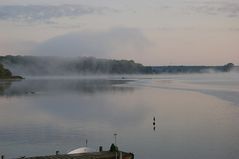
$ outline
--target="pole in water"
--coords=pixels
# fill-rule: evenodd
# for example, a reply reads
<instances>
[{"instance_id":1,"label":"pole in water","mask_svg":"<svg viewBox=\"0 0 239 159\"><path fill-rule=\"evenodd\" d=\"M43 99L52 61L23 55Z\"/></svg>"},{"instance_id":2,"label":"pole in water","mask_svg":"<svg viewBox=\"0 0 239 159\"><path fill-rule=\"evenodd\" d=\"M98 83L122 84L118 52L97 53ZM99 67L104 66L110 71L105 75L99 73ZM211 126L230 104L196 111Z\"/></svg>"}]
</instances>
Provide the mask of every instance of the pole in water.
<instances>
[{"instance_id":1,"label":"pole in water","mask_svg":"<svg viewBox=\"0 0 239 159\"><path fill-rule=\"evenodd\" d=\"M85 143L86 141L86 148L88 145L88 140L86 139Z\"/></svg>"}]
</instances>

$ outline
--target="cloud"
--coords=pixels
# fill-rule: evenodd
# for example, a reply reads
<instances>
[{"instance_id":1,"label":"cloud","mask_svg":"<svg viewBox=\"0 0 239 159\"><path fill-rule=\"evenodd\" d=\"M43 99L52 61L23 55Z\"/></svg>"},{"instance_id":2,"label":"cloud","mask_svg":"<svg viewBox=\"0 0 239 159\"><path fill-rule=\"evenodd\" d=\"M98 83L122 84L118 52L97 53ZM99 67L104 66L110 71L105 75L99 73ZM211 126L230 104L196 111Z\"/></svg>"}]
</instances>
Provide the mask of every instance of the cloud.
<instances>
[{"instance_id":1,"label":"cloud","mask_svg":"<svg viewBox=\"0 0 239 159\"><path fill-rule=\"evenodd\" d=\"M52 19L64 17L74 17L86 15L91 14L101 14L107 11L111 11L113 12L114 10L109 8L103 7L94 7L79 5L4 5L0 6L0 20L8 20L33 23L31 22L43 22L52 23Z\"/></svg>"},{"instance_id":2,"label":"cloud","mask_svg":"<svg viewBox=\"0 0 239 159\"><path fill-rule=\"evenodd\" d=\"M190 10L194 12L201 13L209 15L222 15L228 17L238 17L239 15L239 3L236 1L231 0L225 1L212 1L211 0L207 1L197 2L193 1L189 1L185 4L188 9L185 10Z\"/></svg>"},{"instance_id":3,"label":"cloud","mask_svg":"<svg viewBox=\"0 0 239 159\"><path fill-rule=\"evenodd\" d=\"M66 56L92 56L100 58L130 58L135 56L135 54L140 55L138 54L143 53L146 48L151 44L148 39L144 36L140 30L133 28L114 28L107 31L97 32L89 32L91 31L82 32L70 33L50 39L44 42L39 45L33 50L33 54L38 55Z\"/></svg>"},{"instance_id":4,"label":"cloud","mask_svg":"<svg viewBox=\"0 0 239 159\"><path fill-rule=\"evenodd\" d=\"M22 40L7 39L2 41L0 39L0 55L14 54L18 53L17 54L25 53L23 54L29 54L33 48L37 46L39 44L36 41Z\"/></svg>"}]
</instances>

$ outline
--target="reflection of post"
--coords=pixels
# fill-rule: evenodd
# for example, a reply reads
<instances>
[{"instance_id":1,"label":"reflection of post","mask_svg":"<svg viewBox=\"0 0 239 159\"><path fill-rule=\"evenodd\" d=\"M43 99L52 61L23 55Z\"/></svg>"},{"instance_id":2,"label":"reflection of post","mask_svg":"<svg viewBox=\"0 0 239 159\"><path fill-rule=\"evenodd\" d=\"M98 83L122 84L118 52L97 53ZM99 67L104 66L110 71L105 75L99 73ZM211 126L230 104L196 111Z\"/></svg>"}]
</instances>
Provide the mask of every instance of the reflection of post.
<instances>
[{"instance_id":1,"label":"reflection of post","mask_svg":"<svg viewBox=\"0 0 239 159\"><path fill-rule=\"evenodd\" d=\"M117 150L116 153L116 158L114 159L117 159Z\"/></svg>"},{"instance_id":2,"label":"reflection of post","mask_svg":"<svg viewBox=\"0 0 239 159\"><path fill-rule=\"evenodd\" d=\"M86 148L88 145L88 140L86 138Z\"/></svg>"},{"instance_id":3,"label":"reflection of post","mask_svg":"<svg viewBox=\"0 0 239 159\"><path fill-rule=\"evenodd\" d=\"M117 145L116 140L117 134L118 133L114 133L115 145L116 147Z\"/></svg>"}]
</instances>

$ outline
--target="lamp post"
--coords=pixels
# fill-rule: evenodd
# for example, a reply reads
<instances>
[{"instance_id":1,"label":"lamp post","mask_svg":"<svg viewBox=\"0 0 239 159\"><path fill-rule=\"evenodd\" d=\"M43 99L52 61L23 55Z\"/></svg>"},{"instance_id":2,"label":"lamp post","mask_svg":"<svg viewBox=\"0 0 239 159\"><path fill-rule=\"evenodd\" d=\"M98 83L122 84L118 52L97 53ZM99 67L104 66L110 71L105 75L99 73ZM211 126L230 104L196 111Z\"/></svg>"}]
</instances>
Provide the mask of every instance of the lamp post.
<instances>
[{"instance_id":1,"label":"lamp post","mask_svg":"<svg viewBox=\"0 0 239 159\"><path fill-rule=\"evenodd\" d=\"M114 133L115 146L117 145L117 141L116 143L117 139L116 141L117 137L117 133Z\"/></svg>"},{"instance_id":2,"label":"lamp post","mask_svg":"<svg viewBox=\"0 0 239 159\"><path fill-rule=\"evenodd\" d=\"M114 133L115 146L116 147L117 147L116 144L117 144L116 140L117 142L116 137L117 139L117 133ZM115 158L117 159L118 158L117 155L117 151L115 152L116 154Z\"/></svg>"}]
</instances>

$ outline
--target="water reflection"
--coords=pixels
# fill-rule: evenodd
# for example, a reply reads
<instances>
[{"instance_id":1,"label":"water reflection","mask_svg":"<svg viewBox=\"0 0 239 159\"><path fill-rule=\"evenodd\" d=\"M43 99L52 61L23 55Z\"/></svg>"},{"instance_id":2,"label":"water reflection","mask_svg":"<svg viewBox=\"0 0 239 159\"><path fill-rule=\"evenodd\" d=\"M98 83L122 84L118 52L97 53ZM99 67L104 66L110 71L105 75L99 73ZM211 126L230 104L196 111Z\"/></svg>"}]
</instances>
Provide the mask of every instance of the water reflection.
<instances>
[{"instance_id":1,"label":"water reflection","mask_svg":"<svg viewBox=\"0 0 239 159\"><path fill-rule=\"evenodd\" d=\"M50 154L57 149L63 152L80 146L83 140L89 138L93 146L100 144L108 146L111 142L108 136L111 132L121 129L126 129L139 124L144 119L144 115L147 110L139 105L125 102L132 100L129 95L133 93L135 88L125 86L126 80L107 80L97 79L87 80L71 79L67 80L61 79L53 79L49 80L46 79L42 80L26 80L18 82L5 81L0 84L1 88L0 105L0 150L6 155L11 157ZM69 143L64 145L61 143ZM138 106L136 111L135 106Z\"/></svg>"},{"instance_id":2,"label":"water reflection","mask_svg":"<svg viewBox=\"0 0 239 159\"><path fill-rule=\"evenodd\" d=\"M129 82L129 80L115 80L93 79L43 79L39 80L35 79L29 79L31 80L13 81L2 81L0 84L0 95L3 96L23 96L37 94L47 93L51 92L58 93L65 93L70 92L88 94L93 94L99 92L110 92L123 91L121 92L128 91L133 91L133 87L116 87L117 85L122 84Z\"/></svg>"},{"instance_id":3,"label":"water reflection","mask_svg":"<svg viewBox=\"0 0 239 159\"><path fill-rule=\"evenodd\" d=\"M101 144L105 149L114 141L113 134L117 133L117 143L121 149L131 151L135 153L136 158L141 159L153 159L157 158L178 159L192 158L197 159L209 159L213 158L222 159L227 159L238 158L239 154L239 128L237 127L239 118L239 109L238 104L233 105L227 101L199 92L196 85L185 85L172 81L145 79L129 83L123 80L61 80L55 79L53 80L27 80L19 82L15 82L1 86L0 107L0 151L9 157L55 154L56 149L63 153L85 144L85 140L88 139L88 145L96 149ZM156 131L151 130L155 124ZM36 94L25 94L32 91ZM168 88L181 88L179 89L166 89ZM205 89L201 86L200 90ZM140 86L144 83L144 87Z\"/></svg>"},{"instance_id":4,"label":"water reflection","mask_svg":"<svg viewBox=\"0 0 239 159\"><path fill-rule=\"evenodd\" d=\"M12 82L10 81L0 81L0 96L3 96L5 94L5 90L9 89L11 85Z\"/></svg>"}]
</instances>

